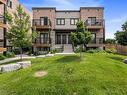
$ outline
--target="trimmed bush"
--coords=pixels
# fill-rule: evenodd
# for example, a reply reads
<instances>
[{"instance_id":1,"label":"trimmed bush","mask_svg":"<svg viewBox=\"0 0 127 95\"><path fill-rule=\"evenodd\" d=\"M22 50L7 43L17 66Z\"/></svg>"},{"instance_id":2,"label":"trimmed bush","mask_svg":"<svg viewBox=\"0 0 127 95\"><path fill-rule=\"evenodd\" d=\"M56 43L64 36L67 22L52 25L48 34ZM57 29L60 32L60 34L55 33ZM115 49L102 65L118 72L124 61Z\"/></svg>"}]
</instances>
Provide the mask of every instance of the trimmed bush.
<instances>
[{"instance_id":1,"label":"trimmed bush","mask_svg":"<svg viewBox=\"0 0 127 95\"><path fill-rule=\"evenodd\" d=\"M104 50L108 53L111 53L116 54L118 52L114 49L108 49Z\"/></svg>"},{"instance_id":2,"label":"trimmed bush","mask_svg":"<svg viewBox=\"0 0 127 95\"><path fill-rule=\"evenodd\" d=\"M6 57L9 58L15 57L15 54L12 52L6 52Z\"/></svg>"},{"instance_id":3,"label":"trimmed bush","mask_svg":"<svg viewBox=\"0 0 127 95\"><path fill-rule=\"evenodd\" d=\"M0 60L4 60L6 57L2 54L0 54Z\"/></svg>"},{"instance_id":4,"label":"trimmed bush","mask_svg":"<svg viewBox=\"0 0 127 95\"><path fill-rule=\"evenodd\" d=\"M52 54L59 53L61 51L57 49L53 49L55 50L51 50L50 53Z\"/></svg>"},{"instance_id":5,"label":"trimmed bush","mask_svg":"<svg viewBox=\"0 0 127 95\"><path fill-rule=\"evenodd\" d=\"M101 49L91 49L86 51L88 53L105 53L105 51Z\"/></svg>"}]
</instances>

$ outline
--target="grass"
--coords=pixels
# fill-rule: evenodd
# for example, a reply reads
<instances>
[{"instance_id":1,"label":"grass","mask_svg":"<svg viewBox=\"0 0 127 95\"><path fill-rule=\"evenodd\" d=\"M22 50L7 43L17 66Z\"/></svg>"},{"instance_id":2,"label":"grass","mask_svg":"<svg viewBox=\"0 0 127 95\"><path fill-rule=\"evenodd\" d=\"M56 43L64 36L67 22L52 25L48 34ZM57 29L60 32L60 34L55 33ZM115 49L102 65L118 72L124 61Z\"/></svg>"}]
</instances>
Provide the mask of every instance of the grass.
<instances>
[{"instance_id":1,"label":"grass","mask_svg":"<svg viewBox=\"0 0 127 95\"><path fill-rule=\"evenodd\" d=\"M127 95L127 65L122 62L126 57L127 56L108 54L98 54L94 53L96 54L84 54L82 61L80 61L79 56L80 55L66 56L56 56L47 58L43 58L31 59L32 63L32 67L27 69L23 69L18 71L1 74L0 75L0 95ZM39 78L34 77L34 73L37 71L41 71L40 70L46 71L49 73L46 76Z\"/></svg>"}]
</instances>

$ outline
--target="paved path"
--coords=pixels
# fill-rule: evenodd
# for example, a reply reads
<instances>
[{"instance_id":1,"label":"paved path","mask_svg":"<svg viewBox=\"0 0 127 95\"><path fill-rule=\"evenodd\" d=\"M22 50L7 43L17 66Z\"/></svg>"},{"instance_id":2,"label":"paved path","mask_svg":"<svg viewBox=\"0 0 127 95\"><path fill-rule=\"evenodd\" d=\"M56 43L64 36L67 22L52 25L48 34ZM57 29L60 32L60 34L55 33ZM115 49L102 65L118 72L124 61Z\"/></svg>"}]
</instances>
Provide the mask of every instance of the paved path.
<instances>
[{"instance_id":1,"label":"paved path","mask_svg":"<svg viewBox=\"0 0 127 95\"><path fill-rule=\"evenodd\" d=\"M8 58L4 60L1 60L0 63L1 64L13 61L19 60L20 58L21 57L17 57L13 58ZM23 57L23 59L30 59L35 58L37 57L33 57L27 56L28 57Z\"/></svg>"},{"instance_id":2,"label":"paved path","mask_svg":"<svg viewBox=\"0 0 127 95\"><path fill-rule=\"evenodd\" d=\"M38 58L49 57L54 56L54 54L49 54L45 55L33 56L23 55L22 59L23 58L24 59L29 59ZM12 58L8 58L0 61L0 64L7 63L8 62L15 61L20 59L20 55L15 56L17 57ZM72 55L76 53L71 52L73 53L56 53L55 55Z\"/></svg>"}]
</instances>

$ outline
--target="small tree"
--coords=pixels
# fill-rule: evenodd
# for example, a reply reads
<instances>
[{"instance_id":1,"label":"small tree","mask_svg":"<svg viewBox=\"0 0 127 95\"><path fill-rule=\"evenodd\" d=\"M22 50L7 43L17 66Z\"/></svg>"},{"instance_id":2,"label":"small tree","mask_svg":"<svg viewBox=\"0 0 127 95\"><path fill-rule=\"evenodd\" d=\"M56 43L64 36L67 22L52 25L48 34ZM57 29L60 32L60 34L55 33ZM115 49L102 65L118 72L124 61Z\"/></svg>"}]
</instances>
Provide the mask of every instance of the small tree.
<instances>
[{"instance_id":1,"label":"small tree","mask_svg":"<svg viewBox=\"0 0 127 95\"><path fill-rule=\"evenodd\" d=\"M84 21L80 21L76 24L77 26L76 32L72 32L71 35L72 45L75 47L77 47L79 44L80 48L80 57L81 59L82 55L81 53L83 49L83 45L86 49L87 48L87 44L91 41L92 37L91 33L88 31L87 30L83 22Z\"/></svg>"},{"instance_id":2,"label":"small tree","mask_svg":"<svg viewBox=\"0 0 127 95\"><path fill-rule=\"evenodd\" d=\"M25 12L21 6L20 4L17 8L16 12L12 14L12 15L7 12L5 14L5 18L9 25L9 31L8 31L6 36L10 44L14 47L18 47L20 49L21 61L22 59L23 47L31 46L32 44L32 39L36 37L36 32L34 31L33 30L30 34L31 26L30 16L25 13Z\"/></svg>"},{"instance_id":3,"label":"small tree","mask_svg":"<svg viewBox=\"0 0 127 95\"><path fill-rule=\"evenodd\" d=\"M127 22L125 22L122 26L122 31L117 31L117 33L115 33L116 39L118 43L118 44L123 45L127 45Z\"/></svg>"},{"instance_id":4,"label":"small tree","mask_svg":"<svg viewBox=\"0 0 127 95\"><path fill-rule=\"evenodd\" d=\"M106 39L105 43L108 44L115 44L116 42L116 40L114 39Z\"/></svg>"}]
</instances>

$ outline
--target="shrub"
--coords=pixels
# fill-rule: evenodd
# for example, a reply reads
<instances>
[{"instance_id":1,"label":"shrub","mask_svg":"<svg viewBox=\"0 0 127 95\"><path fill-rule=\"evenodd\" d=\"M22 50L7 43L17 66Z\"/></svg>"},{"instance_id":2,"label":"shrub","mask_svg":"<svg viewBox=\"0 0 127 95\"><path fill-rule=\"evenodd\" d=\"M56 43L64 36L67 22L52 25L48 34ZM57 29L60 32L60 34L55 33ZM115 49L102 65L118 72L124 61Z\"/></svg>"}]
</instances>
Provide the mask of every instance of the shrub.
<instances>
[{"instance_id":1,"label":"shrub","mask_svg":"<svg viewBox=\"0 0 127 95\"><path fill-rule=\"evenodd\" d=\"M80 48L76 48L74 51L75 53L79 53L80 52Z\"/></svg>"},{"instance_id":2,"label":"shrub","mask_svg":"<svg viewBox=\"0 0 127 95\"><path fill-rule=\"evenodd\" d=\"M116 54L118 52L114 49L108 49L104 50L108 53L111 53Z\"/></svg>"},{"instance_id":3,"label":"shrub","mask_svg":"<svg viewBox=\"0 0 127 95\"><path fill-rule=\"evenodd\" d=\"M20 55L20 50L18 48L14 48L16 49L13 49L14 54L18 55L19 53Z\"/></svg>"},{"instance_id":4,"label":"shrub","mask_svg":"<svg viewBox=\"0 0 127 95\"><path fill-rule=\"evenodd\" d=\"M91 49L86 51L88 53L105 53L105 50L99 49Z\"/></svg>"},{"instance_id":5,"label":"shrub","mask_svg":"<svg viewBox=\"0 0 127 95\"><path fill-rule=\"evenodd\" d=\"M6 57L8 58L15 57L15 54L12 52L6 52Z\"/></svg>"},{"instance_id":6,"label":"shrub","mask_svg":"<svg viewBox=\"0 0 127 95\"><path fill-rule=\"evenodd\" d=\"M57 48L55 49L50 51L51 54L59 53L62 52L62 48Z\"/></svg>"},{"instance_id":7,"label":"shrub","mask_svg":"<svg viewBox=\"0 0 127 95\"><path fill-rule=\"evenodd\" d=\"M6 57L2 54L0 54L0 60L4 60Z\"/></svg>"},{"instance_id":8,"label":"shrub","mask_svg":"<svg viewBox=\"0 0 127 95\"><path fill-rule=\"evenodd\" d=\"M40 55L44 55L50 53L47 51L35 51L33 54L36 56Z\"/></svg>"}]
</instances>

